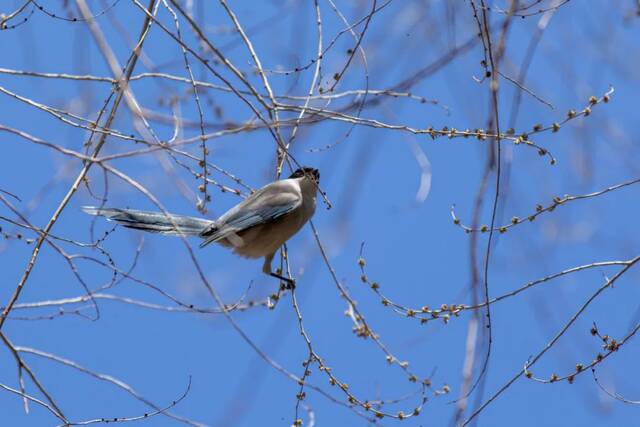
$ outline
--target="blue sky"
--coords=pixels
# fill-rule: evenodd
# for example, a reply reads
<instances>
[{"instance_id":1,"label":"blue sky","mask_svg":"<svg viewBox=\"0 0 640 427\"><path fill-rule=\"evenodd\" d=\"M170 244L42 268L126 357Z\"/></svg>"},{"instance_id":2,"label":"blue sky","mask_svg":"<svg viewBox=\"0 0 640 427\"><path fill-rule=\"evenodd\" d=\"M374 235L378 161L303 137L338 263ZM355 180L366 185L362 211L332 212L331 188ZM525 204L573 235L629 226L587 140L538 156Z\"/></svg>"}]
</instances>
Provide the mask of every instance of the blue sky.
<instances>
[{"instance_id":1,"label":"blue sky","mask_svg":"<svg viewBox=\"0 0 640 427\"><path fill-rule=\"evenodd\" d=\"M464 223L470 223L489 141L440 138L330 121L301 127L290 151L301 163L319 168L332 210L319 201L314 221L335 273L386 346L421 378L430 377L436 389L448 384L451 394L430 398L419 417L401 422L410 426L449 424L460 389L470 311L448 322L420 322L396 314L360 281L358 258L363 241L367 273L390 299L410 307L470 304L470 236L451 223L451 205ZM593 106L591 116L573 119L556 133L544 132L532 139L556 156L555 166L528 146L503 143L503 184L496 223L508 224L512 216L526 217L558 196L586 194L640 177L637 121L639 30L634 1L567 2L550 19L531 62L525 86L554 109L524 93L514 126L518 133L563 120L570 109L582 110L591 95L600 97L613 86L610 103ZM85 304L64 307L67 313L50 320L8 319L2 330L15 345L50 353L123 381L160 406L168 405L190 387L188 394L171 412L210 426L291 425L299 386L264 362L223 316L147 309L115 301L99 300L100 318L95 321L67 312L76 309L90 317L96 313ZM489 271L490 296L499 296L531 281L571 267L603 261L628 260L638 255L640 202L637 185L572 203L495 236ZM403 399L385 410L410 412L419 400L416 388L397 365L389 366L374 342L355 337L342 300L308 225L287 244L301 313L315 349L356 396L371 400ZM367 71L357 54L336 90L365 89L367 74L370 89L390 89L477 33L468 2L395 1L373 16L362 45L367 55ZM550 341L582 305L619 267L587 269L543 284L492 306L492 352L484 385L469 402L485 401ZM418 128L485 128L490 111L488 81L480 82L482 49L479 43L411 88L412 94L438 100L437 105L395 97L362 111L362 117ZM604 395L588 371L571 383L542 384L521 378L482 412L478 425L628 425L639 409ZM116 265L139 279L119 281L108 293L169 307L177 305L140 282L149 283L184 302L201 307L215 307L182 240L117 228L101 243ZM111 75L85 23L56 20L36 10L24 25L0 33L1 68L55 73ZM80 170L81 162L1 131L0 188L21 198L8 200L36 226L44 226ZM541 379L573 371L576 363L588 364L602 348L589 331L595 321L601 333L620 339L638 322L638 270L633 268L598 297L532 370ZM232 4L266 70L292 69L308 63L317 49L315 11L307 1L264 1ZM71 420L136 416L150 409L115 386L31 353L23 357ZM296 375L301 375L307 350L288 294L273 311L260 306L231 316L262 352ZM198 180L164 153L115 160L110 164L140 182L171 212L194 216ZM206 278L224 300L263 299L277 289L278 282L261 274L261 261L236 258L222 247L199 248L193 239L194 254ZM209 140L209 160L255 189L274 179L274 139L262 130ZM0 74L0 86L25 98L93 118L111 91L110 84ZM88 134L5 94L0 94L0 124L80 152ZM62 256L45 243L19 304L79 296L85 293ZM248 53L220 5L196 4L195 11L208 37L262 90ZM145 78L131 84L140 105L171 117L170 97L183 94L179 114L197 124L198 113L184 83ZM97 19L121 64L125 62L143 19L133 2L123 0ZM603 386L632 400L640 398L636 377L637 343L632 339L596 369ZM0 241L1 297L3 306L19 281L33 248L14 236L35 236L0 219L0 226L11 238ZM186 77L180 48L155 25L145 43L144 52L134 74L152 70ZM82 185L54 227L53 234L85 243L91 241L92 219L78 208L98 202ZM542 14L512 21L501 71L511 78L517 76ZM248 121L252 114L235 96L211 90L202 96L206 121L216 125ZM368 425L366 420L308 388L305 401L313 410L317 425ZM0 391L1 418L9 425L56 425L56 419L35 404L25 416L20 397ZM126 183L109 174L108 205L153 210L153 202ZM354 39L345 33L323 59L321 86L327 88L347 61ZM276 94L306 95L313 75L313 68L290 75L266 73ZM80 274L91 289L110 282L112 273L94 262L78 259ZM499 108L503 129L509 126L516 87L500 79ZM210 186L209 217L219 216L241 199ZM320 1L325 46L344 27L327 2ZM17 370L10 352L1 347L0 383L17 388ZM372 6L367 2L337 2L350 23L366 15ZM309 381L343 402L347 401L315 367ZM108 137L102 155L142 148L127 141ZM491 176L479 223L489 224L496 178ZM113 127L135 134L131 113L122 105ZM89 175L92 191L103 195L106 175L95 165ZM171 122L150 121L158 137L168 141L174 132ZM56 315L58 308L14 310L13 316ZM64 250L107 260L101 252L62 243ZM196 79L221 83L191 58ZM160 414L145 422L155 426L175 425L178 421ZM180 25L187 44L198 46L184 19ZM92 227L100 237L113 226L99 219ZM488 235L478 235L479 257L484 258ZM198 126L185 126L180 137L198 136ZM161 7L159 20L173 29L171 16ZM238 185L218 172L211 177L234 188ZM16 215L3 205L0 215L17 221ZM88 2L96 12L111 2ZM0 12L12 11L22 3L11 1ZM504 16L494 10L489 16L497 24ZM29 380L26 392L42 398ZM197 145L184 148L199 157ZM50 9L59 16L70 12Z\"/></svg>"}]
</instances>

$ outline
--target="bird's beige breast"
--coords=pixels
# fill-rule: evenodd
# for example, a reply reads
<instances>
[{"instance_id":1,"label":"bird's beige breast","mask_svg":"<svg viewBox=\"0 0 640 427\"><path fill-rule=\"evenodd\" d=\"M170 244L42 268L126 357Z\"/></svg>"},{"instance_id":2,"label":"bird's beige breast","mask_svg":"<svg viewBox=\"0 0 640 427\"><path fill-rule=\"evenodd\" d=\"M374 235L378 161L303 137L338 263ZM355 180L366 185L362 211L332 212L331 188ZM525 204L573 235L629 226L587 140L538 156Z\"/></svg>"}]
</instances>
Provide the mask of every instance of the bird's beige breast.
<instances>
[{"instance_id":1,"label":"bird's beige breast","mask_svg":"<svg viewBox=\"0 0 640 427\"><path fill-rule=\"evenodd\" d=\"M275 252L290 238L300 230L313 213L308 207L303 206L288 214L268 223L255 226L231 236L227 237L222 244L233 248L233 251L239 255L250 258L257 258L266 256Z\"/></svg>"}]
</instances>

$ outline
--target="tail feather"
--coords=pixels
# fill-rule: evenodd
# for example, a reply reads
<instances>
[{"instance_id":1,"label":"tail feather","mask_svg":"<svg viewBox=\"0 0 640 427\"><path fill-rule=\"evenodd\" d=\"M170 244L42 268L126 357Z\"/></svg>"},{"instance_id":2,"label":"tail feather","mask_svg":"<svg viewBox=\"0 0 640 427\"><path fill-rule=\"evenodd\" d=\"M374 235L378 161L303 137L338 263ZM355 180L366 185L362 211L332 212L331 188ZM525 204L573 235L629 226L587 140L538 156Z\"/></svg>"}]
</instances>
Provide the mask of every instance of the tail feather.
<instances>
[{"instance_id":1,"label":"tail feather","mask_svg":"<svg viewBox=\"0 0 640 427\"><path fill-rule=\"evenodd\" d=\"M125 227L151 232L173 235L200 235L206 228L211 226L215 222L209 220L192 217L169 214L158 212L144 211L114 208L99 208L91 206L85 206L80 208L87 214L98 216L102 216Z\"/></svg>"}]
</instances>

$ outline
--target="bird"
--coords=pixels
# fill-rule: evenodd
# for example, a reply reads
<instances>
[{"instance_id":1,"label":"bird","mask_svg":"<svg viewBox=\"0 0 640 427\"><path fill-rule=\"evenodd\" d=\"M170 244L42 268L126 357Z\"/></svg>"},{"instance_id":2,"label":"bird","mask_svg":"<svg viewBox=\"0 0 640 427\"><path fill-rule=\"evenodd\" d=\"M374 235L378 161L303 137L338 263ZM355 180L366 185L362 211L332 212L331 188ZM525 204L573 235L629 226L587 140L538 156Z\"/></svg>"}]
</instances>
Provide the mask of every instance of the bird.
<instances>
[{"instance_id":1,"label":"bird","mask_svg":"<svg viewBox=\"0 0 640 427\"><path fill-rule=\"evenodd\" d=\"M247 258L264 258L262 272L285 282L289 288L295 286L295 280L283 276L278 272L273 272L271 265L275 254L281 246L300 230L315 213L317 191L319 187L320 174L318 168L302 167L294 171L288 178L271 182L253 193L244 200L230 209L216 220L207 219L149 211L89 206L80 207L84 212L91 215L104 217L125 227L151 232L177 236L196 236L202 239L201 248L213 243L217 243L232 250L235 254Z\"/></svg>"}]
</instances>

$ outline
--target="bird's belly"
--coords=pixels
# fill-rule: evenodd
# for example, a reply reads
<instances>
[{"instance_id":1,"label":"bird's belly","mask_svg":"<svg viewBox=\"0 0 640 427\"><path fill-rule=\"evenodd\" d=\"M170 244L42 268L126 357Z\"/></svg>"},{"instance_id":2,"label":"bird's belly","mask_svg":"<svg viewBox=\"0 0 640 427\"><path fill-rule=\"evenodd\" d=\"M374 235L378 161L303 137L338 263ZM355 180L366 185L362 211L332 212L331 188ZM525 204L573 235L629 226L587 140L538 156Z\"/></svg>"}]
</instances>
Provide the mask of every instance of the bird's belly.
<instances>
[{"instance_id":1,"label":"bird's belly","mask_svg":"<svg viewBox=\"0 0 640 427\"><path fill-rule=\"evenodd\" d=\"M306 221L306 219L302 210L298 210L275 220L269 223L252 227L226 239L228 244L233 247L233 251L239 255L250 258L254 258L263 257L274 253L291 237L298 231Z\"/></svg>"}]
</instances>

